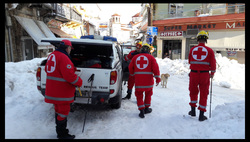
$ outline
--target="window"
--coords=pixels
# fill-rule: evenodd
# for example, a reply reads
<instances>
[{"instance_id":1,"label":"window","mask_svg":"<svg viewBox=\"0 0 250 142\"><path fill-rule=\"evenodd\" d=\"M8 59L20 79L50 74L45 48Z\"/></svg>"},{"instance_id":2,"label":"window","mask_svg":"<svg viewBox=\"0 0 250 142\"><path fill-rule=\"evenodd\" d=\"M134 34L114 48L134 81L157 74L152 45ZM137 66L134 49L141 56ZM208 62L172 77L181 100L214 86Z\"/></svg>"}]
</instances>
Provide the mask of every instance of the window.
<instances>
[{"instance_id":1,"label":"window","mask_svg":"<svg viewBox=\"0 0 250 142\"><path fill-rule=\"evenodd\" d=\"M245 12L245 4L237 3L228 3L227 6L227 14L241 13Z\"/></svg>"},{"instance_id":2,"label":"window","mask_svg":"<svg viewBox=\"0 0 250 142\"><path fill-rule=\"evenodd\" d=\"M170 17L182 17L183 15L183 4L178 4L170 3L169 6L169 13Z\"/></svg>"},{"instance_id":3,"label":"window","mask_svg":"<svg viewBox=\"0 0 250 142\"><path fill-rule=\"evenodd\" d=\"M112 45L93 44L82 43L80 44L73 44L74 50L71 51L70 55L72 59L73 64L77 67L88 68L93 65L96 64L100 64L101 66L101 68L110 69L114 54L113 56L113 54Z\"/></svg>"},{"instance_id":4,"label":"window","mask_svg":"<svg viewBox=\"0 0 250 142\"><path fill-rule=\"evenodd\" d=\"M114 57L113 55L114 59L113 57L115 63L119 62L120 57L119 56L118 51L116 46L114 49Z\"/></svg>"},{"instance_id":5,"label":"window","mask_svg":"<svg viewBox=\"0 0 250 142\"><path fill-rule=\"evenodd\" d=\"M239 12L240 13L246 12L245 11L245 4L242 4L238 6Z\"/></svg>"},{"instance_id":6,"label":"window","mask_svg":"<svg viewBox=\"0 0 250 142\"><path fill-rule=\"evenodd\" d=\"M117 45L115 46L117 50L117 53L120 59L122 59L121 50L119 46Z\"/></svg>"},{"instance_id":7,"label":"window","mask_svg":"<svg viewBox=\"0 0 250 142\"><path fill-rule=\"evenodd\" d=\"M227 10L228 12L226 13L231 14L235 13L235 3L228 3Z\"/></svg>"}]
</instances>

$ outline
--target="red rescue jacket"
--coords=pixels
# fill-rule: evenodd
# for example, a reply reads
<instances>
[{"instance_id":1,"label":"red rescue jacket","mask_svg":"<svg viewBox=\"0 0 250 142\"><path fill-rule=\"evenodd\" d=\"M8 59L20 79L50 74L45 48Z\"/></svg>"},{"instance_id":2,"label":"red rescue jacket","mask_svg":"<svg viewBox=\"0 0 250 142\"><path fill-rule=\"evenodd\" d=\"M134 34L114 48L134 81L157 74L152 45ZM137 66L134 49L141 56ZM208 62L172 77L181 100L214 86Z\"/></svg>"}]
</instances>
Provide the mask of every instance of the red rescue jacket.
<instances>
[{"instance_id":1,"label":"red rescue jacket","mask_svg":"<svg viewBox=\"0 0 250 142\"><path fill-rule=\"evenodd\" d=\"M153 77L157 78L156 79L157 84L158 83L161 81L159 67L155 59L152 55L145 53L141 53L136 55L135 55L129 65L129 69L130 75L135 77L135 90L138 91L147 91L153 88L154 82Z\"/></svg>"},{"instance_id":2,"label":"red rescue jacket","mask_svg":"<svg viewBox=\"0 0 250 142\"><path fill-rule=\"evenodd\" d=\"M131 51L130 52L127 56L124 57L125 61L132 60L133 57L139 53L135 50L133 50Z\"/></svg>"},{"instance_id":3,"label":"red rescue jacket","mask_svg":"<svg viewBox=\"0 0 250 142\"><path fill-rule=\"evenodd\" d=\"M206 71L211 71L211 73L213 76L216 70L216 61L214 53L212 49L204 45L206 44L202 43L201 43L197 45L199 46L195 46L191 48L189 53L189 57L188 62L189 60L190 68L191 70Z\"/></svg>"},{"instance_id":4,"label":"red rescue jacket","mask_svg":"<svg viewBox=\"0 0 250 142\"><path fill-rule=\"evenodd\" d=\"M68 103L72 103L74 100L75 86L79 86L79 88L82 84L82 79L75 74L75 72L76 68L74 66L72 62L67 55L57 50L53 52L48 56L47 62L45 66L45 70L47 74L46 84L45 97L45 102L50 103L57 104Z\"/></svg>"}]
</instances>

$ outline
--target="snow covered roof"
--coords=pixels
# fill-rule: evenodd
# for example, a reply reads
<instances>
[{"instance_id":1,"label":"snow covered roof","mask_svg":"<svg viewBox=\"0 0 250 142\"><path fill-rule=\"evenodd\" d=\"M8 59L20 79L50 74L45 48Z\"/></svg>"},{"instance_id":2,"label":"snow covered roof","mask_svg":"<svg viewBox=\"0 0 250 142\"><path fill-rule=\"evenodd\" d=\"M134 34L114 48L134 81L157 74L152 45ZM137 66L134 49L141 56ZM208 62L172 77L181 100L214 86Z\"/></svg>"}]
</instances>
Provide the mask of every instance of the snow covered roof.
<instances>
[{"instance_id":1,"label":"snow covered roof","mask_svg":"<svg viewBox=\"0 0 250 142\"><path fill-rule=\"evenodd\" d=\"M111 16L120 16L120 15L116 13Z\"/></svg>"}]
</instances>

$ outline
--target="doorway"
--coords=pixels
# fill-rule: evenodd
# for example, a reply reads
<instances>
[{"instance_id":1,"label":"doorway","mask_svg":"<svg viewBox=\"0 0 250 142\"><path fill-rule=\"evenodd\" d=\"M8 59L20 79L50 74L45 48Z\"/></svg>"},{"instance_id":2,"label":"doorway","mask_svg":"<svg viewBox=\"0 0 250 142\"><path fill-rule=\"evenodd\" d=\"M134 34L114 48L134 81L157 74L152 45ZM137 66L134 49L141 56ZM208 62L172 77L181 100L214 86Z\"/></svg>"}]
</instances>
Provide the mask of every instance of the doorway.
<instances>
[{"instance_id":1,"label":"doorway","mask_svg":"<svg viewBox=\"0 0 250 142\"><path fill-rule=\"evenodd\" d=\"M181 59L181 52L182 44L182 40L163 40L163 51L162 55L163 53L162 57L164 58L167 57L173 60L176 59Z\"/></svg>"},{"instance_id":2,"label":"doorway","mask_svg":"<svg viewBox=\"0 0 250 142\"><path fill-rule=\"evenodd\" d=\"M23 37L22 40L23 57L23 60L30 60L34 58L34 54L33 43L33 39L28 37L27 39L27 37Z\"/></svg>"}]
</instances>

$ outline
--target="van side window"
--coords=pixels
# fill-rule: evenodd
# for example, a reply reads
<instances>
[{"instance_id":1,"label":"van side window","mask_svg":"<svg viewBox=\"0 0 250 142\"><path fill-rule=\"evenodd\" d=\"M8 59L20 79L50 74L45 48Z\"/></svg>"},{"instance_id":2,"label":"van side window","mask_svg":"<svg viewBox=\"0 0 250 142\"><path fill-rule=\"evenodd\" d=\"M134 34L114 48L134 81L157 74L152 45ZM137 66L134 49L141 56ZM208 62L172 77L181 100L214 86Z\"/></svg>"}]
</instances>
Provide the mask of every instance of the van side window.
<instances>
[{"instance_id":1,"label":"van side window","mask_svg":"<svg viewBox=\"0 0 250 142\"><path fill-rule=\"evenodd\" d=\"M119 56L119 59L122 59L121 51L119 46L118 45L114 46L116 47L118 56Z\"/></svg>"},{"instance_id":2,"label":"van side window","mask_svg":"<svg viewBox=\"0 0 250 142\"><path fill-rule=\"evenodd\" d=\"M120 58L119 57L118 51L116 47L114 49L114 54L115 52L114 57L115 62L118 62Z\"/></svg>"}]
</instances>

